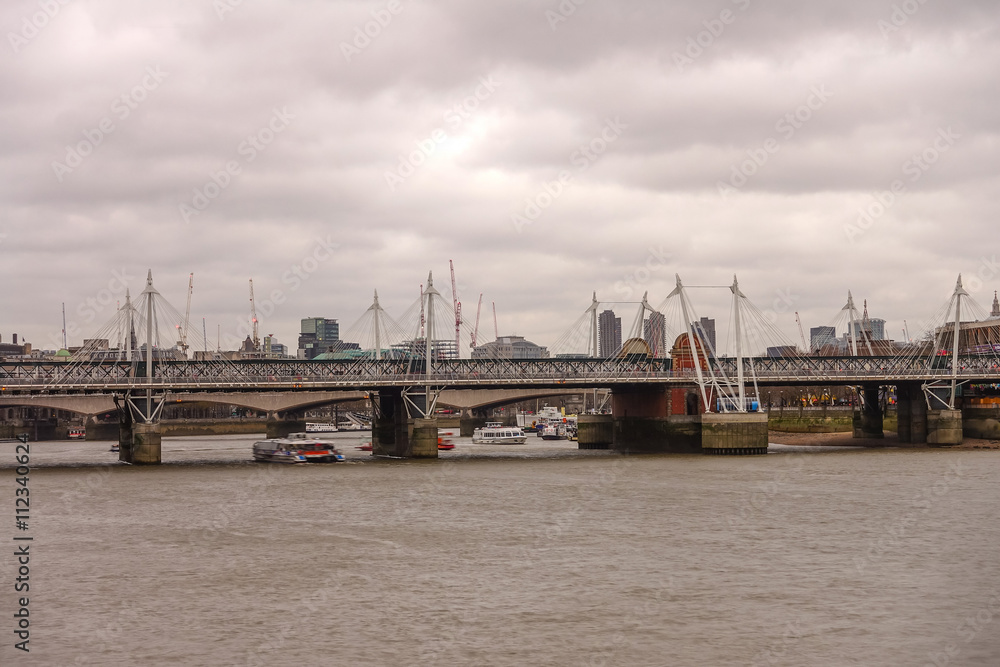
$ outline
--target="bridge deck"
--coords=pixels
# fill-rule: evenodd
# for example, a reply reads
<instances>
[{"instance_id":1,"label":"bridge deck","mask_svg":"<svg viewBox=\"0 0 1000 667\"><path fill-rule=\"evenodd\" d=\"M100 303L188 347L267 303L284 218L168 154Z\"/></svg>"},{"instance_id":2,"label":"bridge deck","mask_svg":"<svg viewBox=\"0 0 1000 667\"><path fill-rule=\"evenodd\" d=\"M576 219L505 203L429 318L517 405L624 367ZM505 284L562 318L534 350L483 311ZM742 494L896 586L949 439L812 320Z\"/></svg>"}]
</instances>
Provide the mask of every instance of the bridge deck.
<instances>
[{"instance_id":1,"label":"bridge deck","mask_svg":"<svg viewBox=\"0 0 1000 667\"><path fill-rule=\"evenodd\" d=\"M373 390L421 385L430 385L448 388L592 388L631 384L692 384L695 380L694 369L673 370L669 359L640 360L550 359L546 360L450 360L437 362L432 375L423 373L422 361L390 360L327 361L253 360L227 362L172 361L156 362L152 380L145 378L144 364L115 361L76 363L40 361L0 362L0 395L18 393L109 393L150 387L176 391L216 391ZM952 372L949 358L931 368L924 359L902 359L894 357L788 357L746 359L748 382L752 381L750 367L759 384L775 385L838 384L894 384L900 381L925 381L950 379ZM1000 359L987 355L960 357L957 376L963 381L1000 382ZM717 376L736 378L736 359L720 358L713 361L712 370Z\"/></svg>"}]
</instances>

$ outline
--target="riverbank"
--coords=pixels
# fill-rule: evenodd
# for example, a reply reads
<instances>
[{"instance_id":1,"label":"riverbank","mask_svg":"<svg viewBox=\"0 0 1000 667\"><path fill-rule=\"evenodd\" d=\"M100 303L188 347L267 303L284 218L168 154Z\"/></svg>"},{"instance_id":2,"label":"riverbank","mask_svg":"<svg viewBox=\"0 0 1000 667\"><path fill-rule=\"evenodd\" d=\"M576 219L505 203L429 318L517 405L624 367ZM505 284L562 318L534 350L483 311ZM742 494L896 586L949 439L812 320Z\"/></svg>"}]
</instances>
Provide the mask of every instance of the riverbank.
<instances>
[{"instance_id":1,"label":"riverbank","mask_svg":"<svg viewBox=\"0 0 1000 667\"><path fill-rule=\"evenodd\" d=\"M852 432L802 433L775 431L769 431L768 442L775 444L804 446L869 447L884 447L931 448L927 445L918 445L900 444L896 432L886 431L884 438L853 438ZM949 449L985 449L1000 450L1000 440L965 438L962 444L945 447Z\"/></svg>"}]
</instances>

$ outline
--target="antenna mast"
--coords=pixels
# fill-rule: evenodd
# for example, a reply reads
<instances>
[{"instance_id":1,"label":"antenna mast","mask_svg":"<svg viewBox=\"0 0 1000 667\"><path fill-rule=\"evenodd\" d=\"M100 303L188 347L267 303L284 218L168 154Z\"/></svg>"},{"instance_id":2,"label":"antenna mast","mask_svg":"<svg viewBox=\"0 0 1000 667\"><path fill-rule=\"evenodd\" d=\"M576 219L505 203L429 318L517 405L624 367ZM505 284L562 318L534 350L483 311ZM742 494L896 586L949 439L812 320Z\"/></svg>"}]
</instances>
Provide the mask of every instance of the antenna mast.
<instances>
[{"instance_id":1,"label":"antenna mast","mask_svg":"<svg viewBox=\"0 0 1000 667\"><path fill-rule=\"evenodd\" d=\"M186 354L189 347L187 341L189 329L190 312L193 289L193 271L189 276L189 283L186 308L184 321L182 325L178 325L180 332L178 347Z\"/></svg>"},{"instance_id":2,"label":"antenna mast","mask_svg":"<svg viewBox=\"0 0 1000 667\"><path fill-rule=\"evenodd\" d=\"M472 335L470 347L473 348L477 347L478 331L482 301L482 293L480 293L478 303L474 330Z\"/></svg>"},{"instance_id":3,"label":"antenna mast","mask_svg":"<svg viewBox=\"0 0 1000 667\"><path fill-rule=\"evenodd\" d=\"M454 266L452 260L449 261L451 276L451 284L453 296L453 302L455 321L455 331L456 353L460 358L461 353L460 348L460 339L462 318L461 315L461 303L458 299Z\"/></svg>"},{"instance_id":4,"label":"antenna mast","mask_svg":"<svg viewBox=\"0 0 1000 667\"><path fill-rule=\"evenodd\" d=\"M800 338L802 343L802 348L805 353L809 353L810 349L806 342L803 329L799 315L798 311L795 311L795 318L798 328L800 334Z\"/></svg>"},{"instance_id":5,"label":"antenna mast","mask_svg":"<svg viewBox=\"0 0 1000 667\"><path fill-rule=\"evenodd\" d=\"M253 287L252 278L249 280L250 302L251 310L252 332L252 337L253 351L255 352L259 351L258 319L256 313Z\"/></svg>"}]
</instances>

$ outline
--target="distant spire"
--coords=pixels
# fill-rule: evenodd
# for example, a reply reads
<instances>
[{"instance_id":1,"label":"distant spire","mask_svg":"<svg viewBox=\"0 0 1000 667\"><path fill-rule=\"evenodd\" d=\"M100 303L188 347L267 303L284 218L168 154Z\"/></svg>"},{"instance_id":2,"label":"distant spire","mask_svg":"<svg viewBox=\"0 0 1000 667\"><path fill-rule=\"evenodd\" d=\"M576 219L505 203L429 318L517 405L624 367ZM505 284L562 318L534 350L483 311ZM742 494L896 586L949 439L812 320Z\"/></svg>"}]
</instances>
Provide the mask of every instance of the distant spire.
<instances>
[{"instance_id":1,"label":"distant spire","mask_svg":"<svg viewBox=\"0 0 1000 667\"><path fill-rule=\"evenodd\" d=\"M998 302L997 291L995 291L994 296L991 313L990 312L991 317L1000 317L1000 300Z\"/></svg>"}]
</instances>

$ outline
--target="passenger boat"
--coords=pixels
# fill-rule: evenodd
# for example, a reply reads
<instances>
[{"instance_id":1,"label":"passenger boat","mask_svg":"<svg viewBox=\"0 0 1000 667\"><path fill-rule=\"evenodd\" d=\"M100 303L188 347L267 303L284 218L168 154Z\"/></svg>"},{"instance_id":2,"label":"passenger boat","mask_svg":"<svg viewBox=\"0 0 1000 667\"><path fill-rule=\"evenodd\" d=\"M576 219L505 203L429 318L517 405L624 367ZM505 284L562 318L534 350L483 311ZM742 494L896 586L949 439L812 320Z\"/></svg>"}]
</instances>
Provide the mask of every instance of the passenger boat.
<instances>
[{"instance_id":1,"label":"passenger boat","mask_svg":"<svg viewBox=\"0 0 1000 667\"><path fill-rule=\"evenodd\" d=\"M68 434L68 439L85 439L86 433L85 428L79 427L74 427L69 429Z\"/></svg>"},{"instance_id":2,"label":"passenger boat","mask_svg":"<svg viewBox=\"0 0 1000 667\"><path fill-rule=\"evenodd\" d=\"M306 463L306 457L298 453L298 448L289 443L287 439L276 438L259 441L253 445L253 457L256 461L284 463Z\"/></svg>"},{"instance_id":3,"label":"passenger boat","mask_svg":"<svg viewBox=\"0 0 1000 667\"><path fill-rule=\"evenodd\" d=\"M306 458L306 462L328 462L343 461L344 457L336 448L332 442L300 432L301 433L292 433L284 440L298 446L298 453Z\"/></svg>"},{"instance_id":4,"label":"passenger boat","mask_svg":"<svg viewBox=\"0 0 1000 667\"><path fill-rule=\"evenodd\" d=\"M260 461L287 463L326 462L343 461L344 457L335 447L332 443L311 437L305 433L294 433L285 438L276 438L259 441L253 445L253 456L255 460Z\"/></svg>"},{"instance_id":5,"label":"passenger boat","mask_svg":"<svg viewBox=\"0 0 1000 667\"><path fill-rule=\"evenodd\" d=\"M472 438L472 442L476 444L525 444L527 437L520 427L505 427L499 422L488 422L485 427L475 429Z\"/></svg>"},{"instance_id":6,"label":"passenger boat","mask_svg":"<svg viewBox=\"0 0 1000 667\"><path fill-rule=\"evenodd\" d=\"M455 448L455 444L450 440L446 440L440 437L439 436L437 446L438 450L451 450Z\"/></svg>"}]
</instances>

